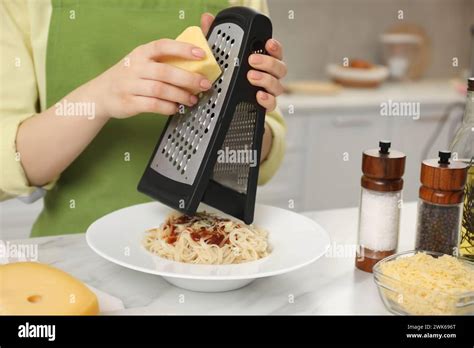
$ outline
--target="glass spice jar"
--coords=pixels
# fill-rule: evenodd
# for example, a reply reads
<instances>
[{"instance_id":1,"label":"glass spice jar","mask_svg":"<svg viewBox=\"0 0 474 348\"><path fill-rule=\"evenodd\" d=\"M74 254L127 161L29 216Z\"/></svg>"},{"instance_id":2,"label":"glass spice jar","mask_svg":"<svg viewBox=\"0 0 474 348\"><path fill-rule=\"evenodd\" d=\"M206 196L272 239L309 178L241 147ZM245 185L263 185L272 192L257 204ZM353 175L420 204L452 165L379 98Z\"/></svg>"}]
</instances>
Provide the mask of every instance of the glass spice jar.
<instances>
[{"instance_id":1,"label":"glass spice jar","mask_svg":"<svg viewBox=\"0 0 474 348\"><path fill-rule=\"evenodd\" d=\"M457 255L457 250L459 239L463 201L463 192L467 174L467 164L460 162L450 162L451 153L447 151L439 151L439 159L432 159L423 161L421 168L421 172L420 179L422 184L419 191L419 198L417 228L415 249L420 250L439 252L446 254Z\"/></svg>"},{"instance_id":2,"label":"glass spice jar","mask_svg":"<svg viewBox=\"0 0 474 348\"><path fill-rule=\"evenodd\" d=\"M374 265L382 259L395 253L397 248L399 231L400 215L402 196L403 178L406 157L404 153L390 149L391 143L387 141L379 141L380 148L363 151L362 166L363 175L361 179L361 193L359 213L358 240L358 247L356 257L356 267L367 272L371 272Z\"/></svg>"}]
</instances>

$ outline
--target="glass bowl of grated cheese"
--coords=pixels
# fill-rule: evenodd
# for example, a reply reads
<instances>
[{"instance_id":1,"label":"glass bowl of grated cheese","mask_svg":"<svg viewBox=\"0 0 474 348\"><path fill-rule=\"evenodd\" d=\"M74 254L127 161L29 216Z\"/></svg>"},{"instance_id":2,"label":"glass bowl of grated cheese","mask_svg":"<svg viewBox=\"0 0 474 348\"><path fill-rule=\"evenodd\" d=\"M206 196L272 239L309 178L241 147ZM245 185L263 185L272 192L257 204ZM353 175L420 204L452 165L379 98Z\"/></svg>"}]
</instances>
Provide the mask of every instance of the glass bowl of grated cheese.
<instances>
[{"instance_id":1,"label":"glass bowl of grated cheese","mask_svg":"<svg viewBox=\"0 0 474 348\"><path fill-rule=\"evenodd\" d=\"M462 258L450 256L445 254L427 251L406 251L385 258L377 263L373 268L374 280L378 287L379 293L387 309L394 314L409 315L474 315L474 263Z\"/></svg>"}]
</instances>

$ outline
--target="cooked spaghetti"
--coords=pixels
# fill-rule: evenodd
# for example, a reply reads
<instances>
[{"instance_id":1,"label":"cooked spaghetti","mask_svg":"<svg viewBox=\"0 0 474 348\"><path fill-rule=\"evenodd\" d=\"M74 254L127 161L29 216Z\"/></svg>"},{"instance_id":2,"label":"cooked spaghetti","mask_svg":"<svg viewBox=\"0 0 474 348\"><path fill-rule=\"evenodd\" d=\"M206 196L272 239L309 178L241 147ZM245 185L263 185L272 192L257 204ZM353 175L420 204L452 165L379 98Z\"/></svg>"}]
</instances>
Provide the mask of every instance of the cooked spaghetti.
<instances>
[{"instance_id":1,"label":"cooked spaghetti","mask_svg":"<svg viewBox=\"0 0 474 348\"><path fill-rule=\"evenodd\" d=\"M147 231L143 243L146 249L155 254L164 258L181 262L197 264L236 264L261 259L269 254L269 249L266 231L237 221L204 212L200 212L193 216L189 216L178 213L171 213L161 226Z\"/></svg>"}]
</instances>

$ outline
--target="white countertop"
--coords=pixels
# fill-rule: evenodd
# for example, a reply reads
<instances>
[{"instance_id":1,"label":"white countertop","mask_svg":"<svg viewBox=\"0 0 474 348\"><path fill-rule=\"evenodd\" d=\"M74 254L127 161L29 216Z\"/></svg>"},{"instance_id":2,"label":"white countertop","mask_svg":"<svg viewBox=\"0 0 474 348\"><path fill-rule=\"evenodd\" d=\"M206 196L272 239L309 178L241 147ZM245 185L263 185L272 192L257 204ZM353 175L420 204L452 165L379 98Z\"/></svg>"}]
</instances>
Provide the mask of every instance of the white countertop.
<instances>
[{"instance_id":1,"label":"white countertop","mask_svg":"<svg viewBox=\"0 0 474 348\"><path fill-rule=\"evenodd\" d=\"M344 88L337 94L331 95L289 94L285 94L278 97L278 105L283 110L287 110L289 105L293 105L300 111L308 110L315 111L332 110L330 111L353 109L375 108L379 108L381 103L389 100L407 102L418 102L425 106L431 106L444 105L456 102L464 102L466 98L454 89L453 81L444 80L429 79L411 82L386 82L378 88Z\"/></svg>"},{"instance_id":2,"label":"white countertop","mask_svg":"<svg viewBox=\"0 0 474 348\"><path fill-rule=\"evenodd\" d=\"M379 298L372 274L366 273L354 268L353 247L357 237L357 207L305 213L329 232L333 246L325 257L302 269L284 275L256 280L246 287L233 291L221 293L201 293L189 291L174 287L160 277L127 269L104 260L87 247L84 234L19 240L14 243L38 244L39 262L50 264L66 271L92 286L122 300L126 309L109 314L389 314ZM416 214L416 203L407 203L403 205L399 250L413 249L415 232ZM346 255L339 254L344 248L350 253Z\"/></svg>"}]
</instances>

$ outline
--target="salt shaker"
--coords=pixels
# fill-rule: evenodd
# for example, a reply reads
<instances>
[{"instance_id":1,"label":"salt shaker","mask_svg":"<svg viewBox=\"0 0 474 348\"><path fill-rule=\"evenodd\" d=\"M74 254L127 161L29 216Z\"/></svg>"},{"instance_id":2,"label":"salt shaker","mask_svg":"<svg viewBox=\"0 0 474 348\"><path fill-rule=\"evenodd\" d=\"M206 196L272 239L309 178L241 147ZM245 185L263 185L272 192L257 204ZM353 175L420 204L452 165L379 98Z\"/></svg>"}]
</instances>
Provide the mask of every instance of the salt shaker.
<instances>
[{"instance_id":1,"label":"salt shaker","mask_svg":"<svg viewBox=\"0 0 474 348\"><path fill-rule=\"evenodd\" d=\"M450 161L451 157L451 153L447 151L439 151L439 159L430 159L422 162L420 179L422 184L419 190L419 199L416 241L415 248L418 250L424 250L457 255L457 250L461 224L461 217L463 206L464 185L466 181L468 164L458 161Z\"/></svg>"},{"instance_id":2,"label":"salt shaker","mask_svg":"<svg viewBox=\"0 0 474 348\"><path fill-rule=\"evenodd\" d=\"M374 265L380 260L396 252L398 241L403 182L402 177L404 173L406 157L404 153L394 150L390 150L391 143L387 141L379 141L379 149L366 150L363 154L362 163L361 193L359 213L358 240L358 246L356 258L356 267L367 272L371 272Z\"/></svg>"}]
</instances>

